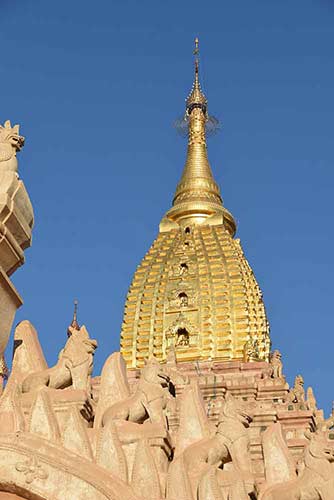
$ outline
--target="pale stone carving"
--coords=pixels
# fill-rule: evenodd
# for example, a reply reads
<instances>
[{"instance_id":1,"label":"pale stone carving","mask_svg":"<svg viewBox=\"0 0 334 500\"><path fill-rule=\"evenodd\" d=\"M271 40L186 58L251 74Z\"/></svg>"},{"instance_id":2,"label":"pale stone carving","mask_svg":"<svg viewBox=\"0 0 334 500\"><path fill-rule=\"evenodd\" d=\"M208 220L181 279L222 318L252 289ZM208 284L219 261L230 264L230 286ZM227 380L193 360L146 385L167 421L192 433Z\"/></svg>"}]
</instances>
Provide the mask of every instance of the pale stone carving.
<instances>
[{"instance_id":1,"label":"pale stone carving","mask_svg":"<svg viewBox=\"0 0 334 500\"><path fill-rule=\"evenodd\" d=\"M110 471L126 483L128 482L128 467L126 457L120 440L118 436L116 425L111 422L105 427L98 431L98 439L96 447L96 463L100 466Z\"/></svg>"},{"instance_id":2,"label":"pale stone carving","mask_svg":"<svg viewBox=\"0 0 334 500\"><path fill-rule=\"evenodd\" d=\"M266 485L269 487L281 483L289 481L296 478L296 467L294 461L291 456L283 437L280 423L274 423L262 435L262 448L264 457L265 467Z\"/></svg>"},{"instance_id":3,"label":"pale stone carving","mask_svg":"<svg viewBox=\"0 0 334 500\"><path fill-rule=\"evenodd\" d=\"M147 440L143 439L137 443L134 461L134 463L131 480L131 484L134 490L146 498L152 500L160 500L162 496L162 491L159 473L161 474L164 471L159 471L158 469L152 453L151 448Z\"/></svg>"},{"instance_id":4,"label":"pale stone carving","mask_svg":"<svg viewBox=\"0 0 334 500\"><path fill-rule=\"evenodd\" d=\"M166 365L165 370L167 374L170 378L172 383L175 384L188 384L189 382L189 377L187 377L187 375L182 374L177 365L177 359L175 347L172 345L169 349L166 359Z\"/></svg>"},{"instance_id":5,"label":"pale stone carving","mask_svg":"<svg viewBox=\"0 0 334 500\"><path fill-rule=\"evenodd\" d=\"M60 440L60 433L57 420L53 412L51 402L45 388L42 388L37 394L34 404L32 405L29 422L29 432L37 435L44 439L55 441Z\"/></svg>"},{"instance_id":6,"label":"pale stone carving","mask_svg":"<svg viewBox=\"0 0 334 500\"><path fill-rule=\"evenodd\" d=\"M5 126L0 125L0 171L6 171L17 172L18 168L16 156L16 153L21 150L24 144L24 137L19 135L19 125L15 125L12 128L9 120L7 120L4 125Z\"/></svg>"},{"instance_id":7,"label":"pale stone carving","mask_svg":"<svg viewBox=\"0 0 334 500\"><path fill-rule=\"evenodd\" d=\"M18 178L18 166L16 154L23 147L24 139L19 133L19 124L12 127L8 119L4 126L0 125L0 255L1 259L0 264L0 357L3 356L7 343L16 311L24 303L9 277L16 269L24 263L24 250L30 246L34 219L32 206L23 182Z\"/></svg>"},{"instance_id":8,"label":"pale stone carving","mask_svg":"<svg viewBox=\"0 0 334 500\"><path fill-rule=\"evenodd\" d=\"M177 457L181 455L187 448L196 442L209 437L214 430L213 426L210 428L205 410L205 406L198 384L193 383L193 384L185 389L180 399L179 410L179 431L177 435L174 456Z\"/></svg>"},{"instance_id":9,"label":"pale stone carving","mask_svg":"<svg viewBox=\"0 0 334 500\"><path fill-rule=\"evenodd\" d=\"M40 372L33 373L25 378L22 383L22 393L46 387L57 389L63 389L67 387L72 387L75 389L82 389L90 391L90 378L93 367L93 357L97 344L96 340L90 338L86 329L83 325L79 331L71 327L71 334L63 350L61 350L57 364L54 367L46 369Z\"/></svg>"},{"instance_id":10,"label":"pale stone carving","mask_svg":"<svg viewBox=\"0 0 334 500\"><path fill-rule=\"evenodd\" d=\"M304 452L304 465L301 469L297 478L282 484L276 485L263 492L259 497L259 500L330 500L333 498L334 478L333 470L334 454L334 448L327 440L325 435L321 431L316 433L308 433L307 435L309 442Z\"/></svg>"},{"instance_id":11,"label":"pale stone carving","mask_svg":"<svg viewBox=\"0 0 334 500\"><path fill-rule=\"evenodd\" d=\"M33 482L36 479L47 479L48 473L45 471L35 455L34 455L23 462L19 462L14 466L18 472L22 472L25 476L25 482L29 484Z\"/></svg>"},{"instance_id":12,"label":"pale stone carving","mask_svg":"<svg viewBox=\"0 0 334 500\"><path fill-rule=\"evenodd\" d=\"M157 360L153 358L146 362L134 394L128 396L124 399L119 400L122 392L127 394L128 388L123 370L124 362L118 354L107 360L107 365L103 370L104 378L101 384L105 395L110 394L112 401L111 390L112 386L116 386L115 397L117 401L104 411L101 422L103 428L99 435L97 449L97 461L102 465L119 471L121 477L128 480L135 489L153 500L160 500L162 491L164 491L168 465L168 461L171 455L171 443L166 415L167 406L172 396L169 391L170 387L170 381L169 377ZM104 438L108 439L111 448L104 459L103 455L105 445L100 441ZM107 387L108 381L112 384L109 391ZM112 375L112 367L117 371ZM124 472L124 462L127 466ZM99 416L102 410L99 408Z\"/></svg>"},{"instance_id":13,"label":"pale stone carving","mask_svg":"<svg viewBox=\"0 0 334 500\"><path fill-rule=\"evenodd\" d=\"M136 391L133 395L111 406L104 414L102 420L102 425L107 426L110 421L117 421L121 441L129 442L139 439L144 435L149 438L151 433L151 437L159 436L164 437L167 427L166 418L164 413L170 396L168 390L170 380L168 376L163 370L159 362L152 358L146 364L141 373L141 377ZM148 419L151 425L141 426Z\"/></svg>"},{"instance_id":14,"label":"pale stone carving","mask_svg":"<svg viewBox=\"0 0 334 500\"><path fill-rule=\"evenodd\" d=\"M212 434L207 428L210 435L188 446L170 468L168 484L168 500L176 500L181 497L187 500L222 500L227 497L236 500L247 500L251 494L255 493L255 483L251 468L249 453L249 438L247 430L252 419L251 407L236 399L228 392L218 421L217 428ZM196 422L200 403L196 407L196 415L188 413L189 422L199 429L202 434L201 426ZM181 424L179 432L183 432Z\"/></svg>"},{"instance_id":15,"label":"pale stone carving","mask_svg":"<svg viewBox=\"0 0 334 500\"><path fill-rule=\"evenodd\" d=\"M93 460L93 455L90 442L87 433L85 426L83 425L82 418L76 408L70 408L66 423L62 430L61 438L63 446L67 449L89 460Z\"/></svg>"},{"instance_id":16,"label":"pale stone carving","mask_svg":"<svg viewBox=\"0 0 334 500\"><path fill-rule=\"evenodd\" d=\"M12 372L0 401L0 499L2 490L21 493L29 499L35 493L41 498L91 500L164 500L260 500L283 500L293 498L301 500L330 500L334 485L334 471L329 462L334 461L333 445L320 433L309 435L310 441L302 460L295 462L283 438L280 424L274 424L262 433L262 449L264 460L265 482L256 483L251 463L249 426L255 410L255 402L234 398L228 390L215 424L209 421L198 380L204 380L208 389L214 374L189 376L179 372L175 350L171 348L166 365L161 365L153 358L146 363L135 383L132 376L130 390L124 361L119 352L108 357L102 372L94 426L93 413L87 418L83 416L78 403L78 391L89 396L92 388L87 383L91 373L92 353L86 352L86 346L92 349L97 345L86 335L80 336L80 331L72 332L59 358L69 363L63 371L63 364L53 380L52 368L48 369L34 329L29 322L22 322L15 331L15 349ZM170 379L178 380L176 405L169 415L175 424L175 412L179 420L175 441L171 438L167 412L169 405L176 400L170 393ZM258 377L272 391L287 391L277 371L273 378ZM78 390L74 387L70 369L81 361L86 368L77 372ZM297 378L297 391L289 397L300 400L300 378ZM257 369L241 363L238 367L252 372ZM271 374L269 363L259 370ZM246 378L245 374L238 378L242 388ZM308 390L308 407L313 397ZM62 381L49 384L46 380ZM257 418L261 407L256 406ZM229 384L229 375L224 383ZM219 408L219 397L215 409Z\"/></svg>"},{"instance_id":17,"label":"pale stone carving","mask_svg":"<svg viewBox=\"0 0 334 500\"><path fill-rule=\"evenodd\" d=\"M287 399L291 402L294 403L301 403L301 404L305 402L305 398L304 381L303 377L301 375L297 375L295 378L294 387L290 389Z\"/></svg>"},{"instance_id":18,"label":"pale stone carving","mask_svg":"<svg viewBox=\"0 0 334 500\"><path fill-rule=\"evenodd\" d=\"M101 381L99 395L99 401L96 410L94 425L95 429L101 427L101 423L104 412L105 414L106 409L111 407L116 403L129 397L131 395L126 373L126 366L123 357L120 352L115 352L108 357L103 367L101 375Z\"/></svg>"},{"instance_id":19,"label":"pale stone carving","mask_svg":"<svg viewBox=\"0 0 334 500\"><path fill-rule=\"evenodd\" d=\"M272 368L271 373L271 377L274 378L282 378L283 376L283 371L282 373L283 365L281 359L281 355L280 351L276 350L270 354L270 363Z\"/></svg>"},{"instance_id":20,"label":"pale stone carving","mask_svg":"<svg viewBox=\"0 0 334 500\"><path fill-rule=\"evenodd\" d=\"M307 402L309 409L315 412L316 410L317 412L317 404L312 387L308 387L307 392Z\"/></svg>"}]
</instances>

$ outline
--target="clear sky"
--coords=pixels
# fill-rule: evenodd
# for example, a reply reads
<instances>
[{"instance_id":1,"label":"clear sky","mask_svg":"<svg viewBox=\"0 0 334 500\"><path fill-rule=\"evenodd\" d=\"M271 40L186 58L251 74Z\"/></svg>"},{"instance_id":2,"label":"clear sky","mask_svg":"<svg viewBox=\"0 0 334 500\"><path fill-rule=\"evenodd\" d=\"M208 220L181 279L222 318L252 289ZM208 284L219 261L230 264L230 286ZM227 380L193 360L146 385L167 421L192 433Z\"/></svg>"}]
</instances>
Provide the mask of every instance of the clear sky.
<instances>
[{"instance_id":1,"label":"clear sky","mask_svg":"<svg viewBox=\"0 0 334 500\"><path fill-rule=\"evenodd\" d=\"M209 140L209 157L227 207L239 221L238 235L262 289L271 326L273 347L282 350L285 372L290 383L299 372L304 376L306 385L312 385L319 403L328 414L334 394L333 334L334 330L334 246L333 223L334 147L333 135L334 101L334 3L330 0L257 0L163 1L107 0L86 1L0 0L0 121L20 122L27 142L19 158L20 172L32 199L36 216L32 248L26 251L26 264L12 277L25 302L15 320L28 319L37 327L49 364L54 362L65 340L74 297L79 299L79 319L99 342L95 370L97 374L109 353L118 348L124 300L133 272L156 236L161 215L170 207L173 192L182 170L186 144L172 128L173 120L184 112L184 101L192 82L193 37L200 36L202 81L211 112L222 120L222 133Z\"/></svg>"}]
</instances>

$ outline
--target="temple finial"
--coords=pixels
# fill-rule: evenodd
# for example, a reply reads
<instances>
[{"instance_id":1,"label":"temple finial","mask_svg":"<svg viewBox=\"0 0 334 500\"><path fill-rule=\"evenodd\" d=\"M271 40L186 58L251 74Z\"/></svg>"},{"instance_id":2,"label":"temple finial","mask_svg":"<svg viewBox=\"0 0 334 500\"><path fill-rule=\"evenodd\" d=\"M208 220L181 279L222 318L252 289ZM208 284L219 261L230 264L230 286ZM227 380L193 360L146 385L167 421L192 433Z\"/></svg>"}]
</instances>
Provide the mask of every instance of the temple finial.
<instances>
[{"instance_id":1,"label":"temple finial","mask_svg":"<svg viewBox=\"0 0 334 500\"><path fill-rule=\"evenodd\" d=\"M69 329L74 329L78 331L80 330L80 326L77 320L78 301L78 300L75 299L74 302L74 309L72 321L68 328L67 333L69 337L71 334L71 330Z\"/></svg>"},{"instance_id":2,"label":"temple finial","mask_svg":"<svg viewBox=\"0 0 334 500\"><path fill-rule=\"evenodd\" d=\"M199 51L199 40L197 36L195 39L195 44L194 55L198 55Z\"/></svg>"},{"instance_id":3,"label":"temple finial","mask_svg":"<svg viewBox=\"0 0 334 500\"><path fill-rule=\"evenodd\" d=\"M195 47L193 53L195 57L195 62L194 60L195 68L195 74L194 81L191 92L187 99L187 109L192 105L197 104L201 104L206 107L207 103L207 100L201 89L199 78L199 40L197 36L195 39ZM206 108L205 111L206 114Z\"/></svg>"},{"instance_id":4,"label":"temple finial","mask_svg":"<svg viewBox=\"0 0 334 500\"><path fill-rule=\"evenodd\" d=\"M233 236L236 230L236 224L232 216L223 205L222 199L219 188L214 179L208 159L206 139L207 130L212 131L218 128L218 120L208 114L208 102L201 88L199 76L199 41L196 37L194 50L195 62L195 76L191 91L186 101L186 111L180 122L182 130L186 126L188 138L188 145L186 161L181 179L177 186L173 201L173 207L167 212L166 217L182 226L186 226L190 224L202 224L206 221L215 223L219 220Z\"/></svg>"}]
</instances>

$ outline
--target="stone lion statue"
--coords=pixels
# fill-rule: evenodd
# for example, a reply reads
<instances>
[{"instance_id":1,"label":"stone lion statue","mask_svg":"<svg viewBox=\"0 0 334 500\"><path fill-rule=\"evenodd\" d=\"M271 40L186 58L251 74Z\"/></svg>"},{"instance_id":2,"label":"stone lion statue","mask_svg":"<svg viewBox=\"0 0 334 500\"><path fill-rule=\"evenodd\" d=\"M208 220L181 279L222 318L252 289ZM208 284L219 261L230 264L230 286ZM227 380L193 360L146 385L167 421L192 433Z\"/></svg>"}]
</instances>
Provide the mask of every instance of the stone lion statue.
<instances>
[{"instance_id":1,"label":"stone lion statue","mask_svg":"<svg viewBox=\"0 0 334 500\"><path fill-rule=\"evenodd\" d=\"M21 386L23 394L25 393L45 387L56 389L64 389L68 387L90 391L90 377L92 373L94 352L97 347L97 341L90 338L85 326L81 326L80 330L70 327L69 332L69 337L64 348L60 351L58 361L55 366L42 371L29 374L23 381Z\"/></svg>"},{"instance_id":2,"label":"stone lion statue","mask_svg":"<svg viewBox=\"0 0 334 500\"><path fill-rule=\"evenodd\" d=\"M303 379L302 375L297 375L295 378L294 387L290 389L289 393L288 394L287 400L292 403L304 403L305 401L304 379Z\"/></svg>"},{"instance_id":3,"label":"stone lion statue","mask_svg":"<svg viewBox=\"0 0 334 500\"><path fill-rule=\"evenodd\" d=\"M7 171L17 173L18 169L18 165L16 155L16 153L22 149L25 140L24 137L19 135L19 125L15 125L12 128L9 119L3 124L5 125L0 125L0 172L4 172Z\"/></svg>"},{"instance_id":4,"label":"stone lion statue","mask_svg":"<svg viewBox=\"0 0 334 500\"><path fill-rule=\"evenodd\" d=\"M251 468L248 428L253 418L253 411L249 405L235 398L231 394L227 393L214 434L207 438L202 439L187 447L180 457L170 467L169 479L168 483L170 492L167 498L173 500L177 497L177 489L179 489L180 498L190 498L186 491L192 490L192 499L201 500L215 499L248 500L250 495L255 493L255 483ZM185 491L180 491L180 471L188 478L188 486L183 486ZM179 484L175 489L174 483Z\"/></svg>"},{"instance_id":5,"label":"stone lion statue","mask_svg":"<svg viewBox=\"0 0 334 500\"><path fill-rule=\"evenodd\" d=\"M270 355L271 373L271 377L274 378L281 378L283 375L283 365L281 359L281 354L279 350L274 350Z\"/></svg>"},{"instance_id":6,"label":"stone lion statue","mask_svg":"<svg viewBox=\"0 0 334 500\"><path fill-rule=\"evenodd\" d=\"M325 433L317 431L316 433L307 432L305 434L309 441L304 451L303 461L302 466L299 466L298 473L298 477L277 485L274 485L260 494L259 500L330 500L333 498L334 484L334 474L333 470L334 456L334 449L333 444L328 441Z\"/></svg>"},{"instance_id":7,"label":"stone lion statue","mask_svg":"<svg viewBox=\"0 0 334 500\"><path fill-rule=\"evenodd\" d=\"M150 358L146 363L143 369L135 393L114 404L105 411L102 418L102 427L119 423L117 426L121 442L123 434L129 442L134 441L143 437L152 437L160 435L164 437L168 428L165 413L169 400L173 397L170 391L170 379L159 362L154 358Z\"/></svg>"}]
</instances>

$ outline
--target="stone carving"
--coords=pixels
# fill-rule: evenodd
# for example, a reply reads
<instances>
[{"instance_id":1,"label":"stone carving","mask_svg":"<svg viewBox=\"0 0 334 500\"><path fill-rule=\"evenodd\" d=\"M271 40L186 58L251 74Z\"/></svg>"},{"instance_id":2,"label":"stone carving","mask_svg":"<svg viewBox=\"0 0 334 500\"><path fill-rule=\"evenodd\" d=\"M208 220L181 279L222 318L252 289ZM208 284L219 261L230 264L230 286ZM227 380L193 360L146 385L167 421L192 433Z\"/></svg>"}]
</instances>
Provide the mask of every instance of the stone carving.
<instances>
[{"instance_id":1,"label":"stone carving","mask_svg":"<svg viewBox=\"0 0 334 500\"><path fill-rule=\"evenodd\" d=\"M274 423L262 433L262 449L264 458L265 468L266 488L295 479L296 477L296 467L293 459L284 440L280 423Z\"/></svg>"},{"instance_id":2,"label":"stone carving","mask_svg":"<svg viewBox=\"0 0 334 500\"><path fill-rule=\"evenodd\" d=\"M52 404L45 387L36 392L36 396L31 408L28 425L27 426L30 433L37 435L44 439L55 441L59 441L60 437L60 432L57 420L53 411Z\"/></svg>"},{"instance_id":3,"label":"stone carving","mask_svg":"<svg viewBox=\"0 0 334 500\"><path fill-rule=\"evenodd\" d=\"M208 418L197 377L188 376L188 371L179 371L175 350L172 346L168 353L166 365L162 365L154 358L147 361L138 379L127 377L125 363L120 353L113 353L105 363L99 385L99 395L93 427L92 419L82 418L76 394L87 394L82 388L87 386L96 342L91 340L85 329L73 329L55 367L48 369L34 329L27 321L17 327L14 338L16 343L12 372L0 403L1 424L0 431L0 493L1 478L9 476L15 493L26 485L27 497L36 487L48 499L47 488L61 474L62 480L68 483L71 493L57 490L57 486L51 487L55 500L70 497L115 500L119 498L145 500L275 500L295 499L302 500L330 500L334 486L334 450L330 440L325 440L329 432L308 434L309 443L301 460L296 463L285 443L280 424L274 424L261 434L265 476L256 483L251 463L249 427L255 410L255 403L235 398L228 390L218 415L214 412L215 423ZM295 401L303 400L300 394L301 378L298 376L290 397ZM270 372L273 363L259 369L275 378L279 378L281 367L280 359L275 373ZM271 378L266 380L270 391L286 391ZM238 370L244 370L243 385L247 369L254 373L255 367L238 363ZM80 494L76 493L73 481L80 476ZM71 376L78 363L87 367ZM308 390L308 406L312 405L312 391ZM175 432L175 414L179 418L179 429ZM177 381L176 396L170 380ZM63 462L69 475L65 479ZM13 458L8 459L8 453L14 453ZM76 470L71 472L71 461ZM256 434L256 425L250 430Z\"/></svg>"},{"instance_id":4,"label":"stone carving","mask_svg":"<svg viewBox=\"0 0 334 500\"><path fill-rule=\"evenodd\" d=\"M171 324L166 333L167 345L169 349L171 346L180 347L188 347L196 343L196 337L197 337L194 326L190 322L186 317L184 313L181 312L173 323Z\"/></svg>"},{"instance_id":5,"label":"stone carving","mask_svg":"<svg viewBox=\"0 0 334 500\"><path fill-rule=\"evenodd\" d=\"M325 436L322 432L315 433L306 433L309 443L304 451L303 466L299 468L299 472L298 477L283 484L275 485L266 490L259 496L259 500L330 500L333 498L334 478L333 468L334 456L334 450L333 445L330 445Z\"/></svg>"},{"instance_id":6,"label":"stone carving","mask_svg":"<svg viewBox=\"0 0 334 500\"><path fill-rule=\"evenodd\" d=\"M255 339L250 339L245 343L243 353L244 351L244 362L259 361L260 359L260 353L258 341Z\"/></svg>"},{"instance_id":7,"label":"stone carving","mask_svg":"<svg viewBox=\"0 0 334 500\"><path fill-rule=\"evenodd\" d=\"M16 463L15 467L18 472L22 472L25 476L25 482L29 484L33 482L34 480L39 479L43 480L48 478L47 472L45 471L35 455L33 455L25 461Z\"/></svg>"},{"instance_id":8,"label":"stone carving","mask_svg":"<svg viewBox=\"0 0 334 500\"><path fill-rule=\"evenodd\" d=\"M283 370L282 372L283 365L281 359L281 355L280 351L276 350L274 350L270 355L271 374L272 379L273 378L282 378L283 376Z\"/></svg>"},{"instance_id":9,"label":"stone carving","mask_svg":"<svg viewBox=\"0 0 334 500\"><path fill-rule=\"evenodd\" d=\"M314 412L317 410L317 404L312 387L308 387L307 392L307 402L308 408Z\"/></svg>"},{"instance_id":10,"label":"stone carving","mask_svg":"<svg viewBox=\"0 0 334 500\"><path fill-rule=\"evenodd\" d=\"M93 360L94 352L97 347L97 341L90 338L86 329L83 325L79 331L70 327L71 334L68 339L64 348L60 352L57 364L53 367L29 375L22 381L22 392L25 393L45 387L56 389L64 389L68 387L90 391L90 378L93 368Z\"/></svg>"},{"instance_id":11,"label":"stone carving","mask_svg":"<svg viewBox=\"0 0 334 500\"><path fill-rule=\"evenodd\" d=\"M11 123L8 119L4 124L4 126L0 125L0 170L1 172L5 171L16 172L18 171L18 166L17 162L16 153L21 150L24 144L24 137L19 135L19 125L14 125L14 127L11 127Z\"/></svg>"},{"instance_id":12,"label":"stone carving","mask_svg":"<svg viewBox=\"0 0 334 500\"><path fill-rule=\"evenodd\" d=\"M174 282L174 286L172 290L168 293L168 310L169 312L173 310L177 311L181 309L182 310L192 308L190 309L196 308L197 302L197 294L191 285L180 282Z\"/></svg>"},{"instance_id":13,"label":"stone carving","mask_svg":"<svg viewBox=\"0 0 334 500\"><path fill-rule=\"evenodd\" d=\"M0 356L4 355L16 311L22 304L22 299L9 278L25 261L24 250L31 245L32 231L34 220L33 209L23 182L19 180L16 154L24 146L24 138L19 133L19 125L12 126L8 119L4 125L0 125L0 258L0 290L1 294L0 307Z\"/></svg>"},{"instance_id":14,"label":"stone carving","mask_svg":"<svg viewBox=\"0 0 334 500\"><path fill-rule=\"evenodd\" d=\"M298 403L303 404L305 401L304 378L300 375L295 376L294 388L290 388L289 392L287 396L287 400L292 403Z\"/></svg>"},{"instance_id":15,"label":"stone carving","mask_svg":"<svg viewBox=\"0 0 334 500\"><path fill-rule=\"evenodd\" d=\"M222 500L227 497L233 500L248 500L249 496L255 494L255 483L251 468L249 453L249 438L247 430L252 419L252 412L249 405L246 406L243 402L236 399L228 392L220 414L216 430L208 436L188 446L175 462L171 465L168 484L169 488L168 500L175 500L180 497L189 500ZM180 473L184 476L181 480Z\"/></svg>"},{"instance_id":16,"label":"stone carving","mask_svg":"<svg viewBox=\"0 0 334 500\"><path fill-rule=\"evenodd\" d=\"M155 358L151 358L146 364L142 370L140 379L135 393L124 400L116 403L106 410L102 418L102 426L107 426L111 422L121 424L117 425L121 442L131 442L146 437L166 437L167 424L164 412L167 406L168 400L171 396L169 392L169 387L170 381L169 377ZM146 422L146 426L141 426L144 422ZM147 420L151 424L147 426Z\"/></svg>"},{"instance_id":17,"label":"stone carving","mask_svg":"<svg viewBox=\"0 0 334 500\"><path fill-rule=\"evenodd\" d=\"M183 257L177 259L171 263L171 266L168 274L169 278L181 278L181 280L184 280L190 276L194 276L194 266L195 264L193 260L187 256L183 256Z\"/></svg>"},{"instance_id":18,"label":"stone carving","mask_svg":"<svg viewBox=\"0 0 334 500\"><path fill-rule=\"evenodd\" d=\"M172 396L170 392L170 379L166 372L155 358L152 358L145 363L135 393L113 404L105 410L101 420L102 428L98 449L98 462L119 471L120 477L126 478L136 491L153 500L160 500L165 487L165 481L169 459L171 455L171 445L166 414L167 406ZM101 441L102 436L107 437L112 454L108 453L105 459L102 455L103 445ZM115 368L118 363L113 363ZM123 388L127 385L122 383ZM113 380L117 380L114 375Z\"/></svg>"},{"instance_id":19,"label":"stone carving","mask_svg":"<svg viewBox=\"0 0 334 500\"><path fill-rule=\"evenodd\" d=\"M165 370L168 375L170 378L172 383L175 384L188 384L189 382L189 377L181 372L178 368L177 363L176 351L174 346L171 346L168 351L166 358L166 363Z\"/></svg>"}]
</instances>

